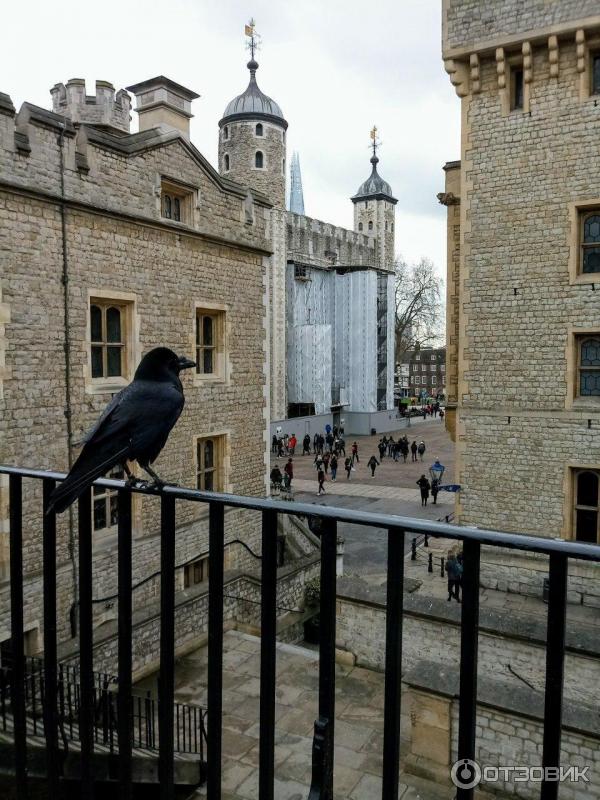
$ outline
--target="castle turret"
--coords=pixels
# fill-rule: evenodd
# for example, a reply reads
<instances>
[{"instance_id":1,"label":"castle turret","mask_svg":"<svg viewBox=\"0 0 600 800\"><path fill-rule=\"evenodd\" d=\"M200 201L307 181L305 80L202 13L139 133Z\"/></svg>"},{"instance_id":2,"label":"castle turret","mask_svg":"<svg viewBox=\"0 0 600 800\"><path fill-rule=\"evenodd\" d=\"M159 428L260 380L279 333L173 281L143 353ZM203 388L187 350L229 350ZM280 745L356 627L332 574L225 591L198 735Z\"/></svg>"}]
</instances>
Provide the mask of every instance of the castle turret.
<instances>
[{"instance_id":1,"label":"castle turret","mask_svg":"<svg viewBox=\"0 0 600 800\"><path fill-rule=\"evenodd\" d=\"M281 209L285 207L286 135L288 125L278 104L259 89L256 79L256 73L259 65L254 58L256 43L253 25L248 26L252 58L247 65L250 72L250 81L245 91L229 103L219 124L219 172L243 185L255 188L269 197L276 207Z\"/></svg>"},{"instance_id":2,"label":"castle turret","mask_svg":"<svg viewBox=\"0 0 600 800\"><path fill-rule=\"evenodd\" d=\"M395 206L398 200L393 196L390 184L381 178L377 170L378 159L377 152L378 142L376 138L377 130L375 126L371 132L373 152L370 162L372 166L372 171L369 177L359 188L357 192L351 199L354 205L354 227L355 231L375 238L377 242L379 266L384 269L392 269L394 260L394 246Z\"/></svg>"},{"instance_id":3,"label":"castle turret","mask_svg":"<svg viewBox=\"0 0 600 800\"><path fill-rule=\"evenodd\" d=\"M131 101L129 94L123 88L116 93L112 83L105 81L95 81L96 95L86 95L85 80L76 78L68 81L66 85L58 83L50 90L54 112L70 119L73 123L86 124L103 128L116 133L129 133Z\"/></svg>"}]
</instances>

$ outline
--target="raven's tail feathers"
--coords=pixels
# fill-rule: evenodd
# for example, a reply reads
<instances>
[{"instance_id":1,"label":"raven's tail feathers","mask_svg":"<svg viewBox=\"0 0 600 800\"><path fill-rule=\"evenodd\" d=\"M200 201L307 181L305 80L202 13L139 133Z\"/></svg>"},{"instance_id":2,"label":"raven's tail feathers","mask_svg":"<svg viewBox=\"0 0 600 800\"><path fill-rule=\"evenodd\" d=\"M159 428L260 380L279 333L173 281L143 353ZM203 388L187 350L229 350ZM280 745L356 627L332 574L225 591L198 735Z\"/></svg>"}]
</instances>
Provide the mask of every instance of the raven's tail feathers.
<instances>
[{"instance_id":1,"label":"raven's tail feathers","mask_svg":"<svg viewBox=\"0 0 600 800\"><path fill-rule=\"evenodd\" d=\"M49 504L46 513L52 512L61 513L67 509L95 480L103 475L113 466L120 463L126 459L130 447L125 447L116 453L112 453L110 457L99 464L90 464L89 459L85 457L85 450L82 452L64 481L58 485L51 495Z\"/></svg>"}]
</instances>

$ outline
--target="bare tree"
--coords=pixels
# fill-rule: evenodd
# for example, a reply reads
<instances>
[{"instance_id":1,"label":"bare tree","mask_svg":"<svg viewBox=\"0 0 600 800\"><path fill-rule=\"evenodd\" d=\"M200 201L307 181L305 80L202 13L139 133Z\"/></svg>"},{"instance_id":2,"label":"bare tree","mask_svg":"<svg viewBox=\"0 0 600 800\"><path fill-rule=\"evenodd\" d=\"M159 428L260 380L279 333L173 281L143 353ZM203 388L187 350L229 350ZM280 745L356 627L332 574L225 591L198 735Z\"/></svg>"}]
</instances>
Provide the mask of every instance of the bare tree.
<instances>
[{"instance_id":1,"label":"bare tree","mask_svg":"<svg viewBox=\"0 0 600 800\"><path fill-rule=\"evenodd\" d=\"M419 346L428 346L439 343L443 338L444 315L443 292L443 282L435 273L433 261L422 257L418 263L410 264L400 257L395 263L396 280L395 287L395 329L396 363L401 363L407 351Z\"/></svg>"}]
</instances>

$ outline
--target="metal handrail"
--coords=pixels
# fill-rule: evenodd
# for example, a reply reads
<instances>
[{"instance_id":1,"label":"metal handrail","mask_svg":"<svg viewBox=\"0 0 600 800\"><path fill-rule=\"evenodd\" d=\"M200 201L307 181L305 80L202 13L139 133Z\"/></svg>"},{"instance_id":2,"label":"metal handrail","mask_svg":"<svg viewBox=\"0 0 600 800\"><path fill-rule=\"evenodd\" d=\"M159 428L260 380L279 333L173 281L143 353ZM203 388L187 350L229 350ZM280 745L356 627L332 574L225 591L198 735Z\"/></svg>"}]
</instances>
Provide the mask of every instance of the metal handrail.
<instances>
[{"instance_id":1,"label":"metal handrail","mask_svg":"<svg viewBox=\"0 0 600 800\"><path fill-rule=\"evenodd\" d=\"M545 538L532 535L513 533L455 525L434 521L397 515L359 511L333 506L319 506L318 516L326 519L379 528L394 528L457 540L469 540L481 544L540 553L548 555L555 553L588 561L600 562L600 545L596 545L558 539ZM101 478L92 485L117 490L126 490L138 494L166 496L176 499L203 503L216 502L222 505L260 511L272 511L294 516L308 516L316 514L314 504L296 503L292 506L286 502L248 496L203 491L172 485L157 487L142 485L130 486L123 480ZM22 468L0 465L0 474L17 475L25 478L62 480L66 477L66 473Z\"/></svg>"}]
</instances>

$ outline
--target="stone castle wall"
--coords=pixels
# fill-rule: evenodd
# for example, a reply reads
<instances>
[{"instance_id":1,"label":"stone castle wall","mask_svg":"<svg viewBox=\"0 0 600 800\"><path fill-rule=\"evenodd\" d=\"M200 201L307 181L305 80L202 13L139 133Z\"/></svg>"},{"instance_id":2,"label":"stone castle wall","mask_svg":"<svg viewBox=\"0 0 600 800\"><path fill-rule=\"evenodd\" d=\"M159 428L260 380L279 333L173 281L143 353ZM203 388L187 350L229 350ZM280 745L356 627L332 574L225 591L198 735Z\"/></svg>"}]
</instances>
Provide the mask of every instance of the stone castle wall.
<instances>
[{"instance_id":1,"label":"stone castle wall","mask_svg":"<svg viewBox=\"0 0 600 800\"><path fill-rule=\"evenodd\" d=\"M305 216L286 212L286 240L288 256L309 265L324 268L331 268L332 264L343 266L377 266L376 242L373 237Z\"/></svg>"},{"instance_id":2,"label":"stone castle wall","mask_svg":"<svg viewBox=\"0 0 600 800\"><path fill-rule=\"evenodd\" d=\"M448 54L454 49L475 48L496 39L518 38L525 33L548 34L571 26L573 22L581 21L587 18L598 18L599 12L598 3L594 0L508 0L496 0L492 3L481 0L443 0L444 54Z\"/></svg>"},{"instance_id":3,"label":"stone castle wall","mask_svg":"<svg viewBox=\"0 0 600 800\"><path fill-rule=\"evenodd\" d=\"M152 346L161 345L194 356L195 304L213 303L225 306L227 351L224 381L201 382L191 373L182 374L187 405L156 465L160 475L168 480L195 486L195 436L226 434L227 489L244 494L262 495L265 491L265 384L265 305L266 205L254 204L254 224L247 224L244 212L244 190L221 185L217 174L176 133L154 142L149 149L136 149L137 135L118 144L90 128L86 142L65 124L65 219L70 358L65 362L63 255L58 132L63 123L57 115L33 109L22 126L31 148L29 155L16 147L14 115L4 102L0 116L0 280L5 320L2 344L6 361L0 405L0 462L56 470L67 470L66 384L68 367L73 440L90 427L112 395L89 382L87 321L90 292L134 301L132 348L136 360ZM24 535L26 628L41 624L41 484L25 480ZM77 552L76 511L58 518L59 638L68 637ZM134 501L134 583L158 569L158 502L148 498ZM206 550L206 511L198 507L178 502L177 564ZM169 222L160 218L160 178L166 176L194 188L197 204L189 224ZM94 543L94 597L116 590L116 532L98 535ZM227 516L226 537L243 539L256 551L260 550L260 526L255 514L235 512ZM242 548L229 549L228 566L255 567L254 560ZM7 481L2 482L2 542L7 538ZM0 639L9 635L8 602L1 602ZM137 607L145 605L152 584L133 595ZM75 151L84 147L89 171L79 170Z\"/></svg>"},{"instance_id":4,"label":"stone castle wall","mask_svg":"<svg viewBox=\"0 0 600 800\"><path fill-rule=\"evenodd\" d=\"M581 49L572 33L557 41L558 58L551 73L548 44L532 43L530 64L525 73L529 110L507 111L507 89L501 87L499 67L521 57L522 43L499 53L477 53L468 61L450 64L451 78L462 100L462 168L461 173L457 415L457 480L463 487L459 500L460 522L485 527L569 538L572 534L570 467L600 464L600 409L591 401L573 401L574 346L573 330L598 330L600 300L593 283L573 281L569 265L578 245L574 204L600 197L599 158L595 132L596 101L582 93Z\"/></svg>"}]
</instances>

